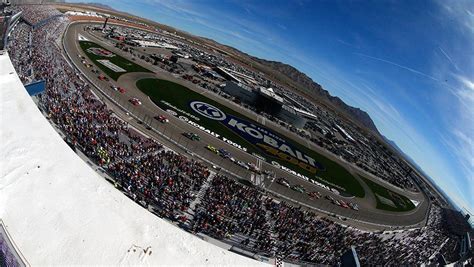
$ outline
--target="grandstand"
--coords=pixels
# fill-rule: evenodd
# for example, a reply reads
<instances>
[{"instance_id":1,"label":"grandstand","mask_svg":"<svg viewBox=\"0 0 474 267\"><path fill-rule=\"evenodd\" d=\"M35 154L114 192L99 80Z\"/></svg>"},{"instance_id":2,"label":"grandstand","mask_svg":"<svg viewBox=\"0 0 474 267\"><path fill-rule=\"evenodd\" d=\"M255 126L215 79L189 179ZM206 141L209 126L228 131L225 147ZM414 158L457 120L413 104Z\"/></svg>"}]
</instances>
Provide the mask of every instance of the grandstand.
<instances>
[{"instance_id":1,"label":"grandstand","mask_svg":"<svg viewBox=\"0 0 474 267\"><path fill-rule=\"evenodd\" d=\"M296 264L316 264L337 265L343 262L341 258L348 250L354 262L363 265L414 265L427 264L440 249L452 250L461 237L452 236L443 225L442 212L438 206L433 205L425 225L414 229L382 232L367 232L335 221L312 210L283 201L262 189L218 173L202 162L174 151L121 119L97 88L84 75L70 65L57 43L70 22L67 17L58 15L52 6L18 7L24 17L10 37L15 44L8 53L0 56L0 112L2 116L0 132L0 157L5 159L0 187L0 215L18 249L31 265L125 264L130 265L158 264L207 265L263 265L258 260L274 264L275 259ZM37 95L39 110L22 85L41 80L45 88ZM228 251L235 251L251 257L251 259ZM457 258L446 257L452 262Z\"/></svg>"},{"instance_id":2,"label":"grandstand","mask_svg":"<svg viewBox=\"0 0 474 267\"><path fill-rule=\"evenodd\" d=\"M471 226L468 221L468 220L465 215L460 212L460 211L447 208L444 208L443 211L444 226L451 234L461 236L465 235L465 234L471 230Z\"/></svg>"},{"instance_id":3,"label":"grandstand","mask_svg":"<svg viewBox=\"0 0 474 267\"><path fill-rule=\"evenodd\" d=\"M0 217L12 241L30 265L45 265L106 264L111 265L174 264L178 258L181 264L190 265L212 264L217 265L239 264L244 265L260 265L258 262L230 252L215 246L183 231L132 202L123 194L117 190L66 145L61 137L38 109L25 89L16 73L7 53L0 56L0 112L2 116L0 123L0 156L2 160L2 174L0 186ZM37 47L46 53L47 61L54 62L63 58L58 54L49 55L51 41L46 41ZM62 21L57 18L32 31L45 30L52 34ZM2 262L6 258L11 264L11 256L4 257L6 249L4 236L1 231ZM38 59L34 66L48 66L44 59ZM51 89L52 84L48 82L47 90ZM10 249L8 255L15 253ZM35 70L35 76L41 73Z\"/></svg>"}]
</instances>

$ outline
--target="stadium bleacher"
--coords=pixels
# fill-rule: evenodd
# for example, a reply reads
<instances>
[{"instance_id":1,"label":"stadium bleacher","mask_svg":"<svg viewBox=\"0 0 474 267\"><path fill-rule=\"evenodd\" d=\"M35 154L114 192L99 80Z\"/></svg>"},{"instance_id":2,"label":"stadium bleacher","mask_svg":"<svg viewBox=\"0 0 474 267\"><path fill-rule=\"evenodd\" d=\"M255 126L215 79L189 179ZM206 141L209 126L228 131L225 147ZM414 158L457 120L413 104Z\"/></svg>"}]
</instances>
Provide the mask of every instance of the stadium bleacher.
<instances>
[{"instance_id":1,"label":"stadium bleacher","mask_svg":"<svg viewBox=\"0 0 474 267\"><path fill-rule=\"evenodd\" d=\"M163 148L161 144L134 131L125 123L113 115L111 110L92 94L91 86L82 80L78 72L68 65L55 43L69 22L66 18L58 15L56 10L50 6L24 6L15 8L21 10L26 23L20 23L11 38L13 44L10 50L13 64L24 83L36 80L45 80L45 91L39 96L41 108L52 122L58 126L72 144L93 162L106 170L114 180L114 184L132 199L161 217L178 222L180 226L195 233L202 233L261 255L281 258L288 262L334 265L340 263L340 256L354 245L362 265L417 265L427 262L443 243L446 249L452 249L455 244L446 240L457 241L458 237L450 235L455 229L446 230L442 223L440 208L433 205L426 227L406 231L382 233L368 232L338 224L313 212L278 201L260 189L244 185L228 177L217 175L213 176L203 164ZM31 27L45 21L40 27Z\"/></svg>"}]
</instances>

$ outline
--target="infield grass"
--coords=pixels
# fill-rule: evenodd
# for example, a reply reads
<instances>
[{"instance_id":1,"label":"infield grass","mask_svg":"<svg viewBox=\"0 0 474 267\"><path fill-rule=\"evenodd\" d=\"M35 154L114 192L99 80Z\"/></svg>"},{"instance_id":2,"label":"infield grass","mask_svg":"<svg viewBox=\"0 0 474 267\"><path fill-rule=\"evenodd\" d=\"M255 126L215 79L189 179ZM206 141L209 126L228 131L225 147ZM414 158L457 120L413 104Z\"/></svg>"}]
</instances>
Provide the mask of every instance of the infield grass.
<instances>
[{"instance_id":1,"label":"infield grass","mask_svg":"<svg viewBox=\"0 0 474 267\"><path fill-rule=\"evenodd\" d=\"M413 210L415 206L411 200L406 197L384 187L377 183L376 183L361 175L359 175L375 195L376 200L377 204L376 208L383 210L401 212Z\"/></svg>"},{"instance_id":2,"label":"infield grass","mask_svg":"<svg viewBox=\"0 0 474 267\"><path fill-rule=\"evenodd\" d=\"M178 108L183 110L200 118L199 122L195 121L206 128L248 149L250 153L254 152L263 156L270 162L273 160L286 167L317 181L334 188L335 184L337 189L348 196L365 197L365 191L356 178L343 167L337 163L318 153L280 134L277 134L282 137L295 148L311 157L324 166L326 170L318 170L316 175L324 179L319 179L313 174L297 165L292 164L279 158L266 153L259 147L251 143L219 122L202 116L194 112L188 104L192 101L201 101L212 105L218 108L225 113L238 117L252 123L258 127L269 129L254 120L243 115L223 105L181 85L170 81L151 78L139 80L136 85L140 90L151 98L153 102L163 109L171 109L168 106L160 102L162 100L167 101ZM178 114L186 116L187 115L178 112Z\"/></svg>"},{"instance_id":3,"label":"infield grass","mask_svg":"<svg viewBox=\"0 0 474 267\"><path fill-rule=\"evenodd\" d=\"M109 57L97 55L88 51L89 48L101 48L110 51L110 50L104 48L98 44L88 41L79 41L80 47L93 63L99 68L108 76L114 80L116 80L123 74L131 72L150 72L149 70L137 64L118 55L114 53L114 57ZM124 72L116 72L100 63L96 60L108 60L112 63L120 67L126 71Z\"/></svg>"}]
</instances>

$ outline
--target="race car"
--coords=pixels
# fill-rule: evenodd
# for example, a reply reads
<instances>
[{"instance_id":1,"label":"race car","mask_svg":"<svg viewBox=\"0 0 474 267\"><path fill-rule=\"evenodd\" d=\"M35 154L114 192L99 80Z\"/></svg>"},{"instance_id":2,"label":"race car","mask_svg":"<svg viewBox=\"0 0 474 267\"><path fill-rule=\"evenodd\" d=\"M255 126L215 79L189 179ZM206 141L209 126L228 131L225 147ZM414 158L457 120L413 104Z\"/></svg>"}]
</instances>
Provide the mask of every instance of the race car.
<instances>
[{"instance_id":1,"label":"race car","mask_svg":"<svg viewBox=\"0 0 474 267\"><path fill-rule=\"evenodd\" d=\"M185 132L181 134L184 134L182 135L190 139L191 140L196 141L200 141L200 136L194 133L190 132Z\"/></svg>"},{"instance_id":2,"label":"race car","mask_svg":"<svg viewBox=\"0 0 474 267\"><path fill-rule=\"evenodd\" d=\"M111 84L111 88L116 91L119 91L121 93L125 93L126 91L124 88L112 85Z\"/></svg>"},{"instance_id":3,"label":"race car","mask_svg":"<svg viewBox=\"0 0 474 267\"><path fill-rule=\"evenodd\" d=\"M291 189L300 193L305 193L305 188L303 186L299 185L293 185L291 188Z\"/></svg>"},{"instance_id":4,"label":"race car","mask_svg":"<svg viewBox=\"0 0 474 267\"><path fill-rule=\"evenodd\" d=\"M131 98L130 100L129 98L129 102L130 102L135 106L141 105L142 104L141 101L136 98Z\"/></svg>"},{"instance_id":5,"label":"race car","mask_svg":"<svg viewBox=\"0 0 474 267\"><path fill-rule=\"evenodd\" d=\"M284 186L288 188L290 188L290 185L288 181L284 178L278 178L277 181L277 183Z\"/></svg>"},{"instance_id":6,"label":"race car","mask_svg":"<svg viewBox=\"0 0 474 267\"><path fill-rule=\"evenodd\" d=\"M154 116L155 119L163 123L167 123L169 122L169 118L168 120L165 116L162 115L158 115L160 116Z\"/></svg>"},{"instance_id":7,"label":"race car","mask_svg":"<svg viewBox=\"0 0 474 267\"><path fill-rule=\"evenodd\" d=\"M339 200L339 205L344 208L349 208L349 205L342 200Z\"/></svg>"},{"instance_id":8,"label":"race car","mask_svg":"<svg viewBox=\"0 0 474 267\"><path fill-rule=\"evenodd\" d=\"M358 205L350 202L347 204L349 205L351 209L358 211L359 209Z\"/></svg>"},{"instance_id":9,"label":"race car","mask_svg":"<svg viewBox=\"0 0 474 267\"><path fill-rule=\"evenodd\" d=\"M320 193L316 191L311 191L313 192L309 192L308 195L310 199L317 199L321 198L321 194Z\"/></svg>"},{"instance_id":10,"label":"race car","mask_svg":"<svg viewBox=\"0 0 474 267\"><path fill-rule=\"evenodd\" d=\"M242 161L237 161L237 163L236 161L237 165L241 166L241 167L246 169L249 170L249 168L248 164Z\"/></svg>"},{"instance_id":11,"label":"race car","mask_svg":"<svg viewBox=\"0 0 474 267\"><path fill-rule=\"evenodd\" d=\"M218 149L213 146L209 144L205 147L212 152L217 153L215 154L219 154L219 153Z\"/></svg>"},{"instance_id":12,"label":"race car","mask_svg":"<svg viewBox=\"0 0 474 267\"><path fill-rule=\"evenodd\" d=\"M220 156L222 156L224 158L229 158L231 156L230 152L229 152L223 148L220 148L218 151Z\"/></svg>"},{"instance_id":13,"label":"race car","mask_svg":"<svg viewBox=\"0 0 474 267\"><path fill-rule=\"evenodd\" d=\"M101 74L98 76L99 81L100 80L105 81L110 81L108 80L110 79L105 76Z\"/></svg>"},{"instance_id":14,"label":"race car","mask_svg":"<svg viewBox=\"0 0 474 267\"><path fill-rule=\"evenodd\" d=\"M326 195L326 197L325 198L330 201L333 202L335 200L332 196Z\"/></svg>"},{"instance_id":15,"label":"race car","mask_svg":"<svg viewBox=\"0 0 474 267\"><path fill-rule=\"evenodd\" d=\"M254 164L252 163L248 163L249 169L254 172L256 173L260 173L261 172L259 168Z\"/></svg>"}]
</instances>

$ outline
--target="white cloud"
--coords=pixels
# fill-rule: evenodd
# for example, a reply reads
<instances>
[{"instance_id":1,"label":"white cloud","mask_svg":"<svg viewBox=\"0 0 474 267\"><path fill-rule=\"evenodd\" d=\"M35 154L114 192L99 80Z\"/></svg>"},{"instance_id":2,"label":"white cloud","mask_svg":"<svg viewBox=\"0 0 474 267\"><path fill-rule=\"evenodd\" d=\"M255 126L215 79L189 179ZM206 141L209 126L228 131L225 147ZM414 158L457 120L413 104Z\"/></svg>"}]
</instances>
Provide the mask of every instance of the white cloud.
<instances>
[{"instance_id":1,"label":"white cloud","mask_svg":"<svg viewBox=\"0 0 474 267\"><path fill-rule=\"evenodd\" d=\"M465 77L458 75L456 76L461 83L467 88L473 91L474 93L474 81L470 80L466 77Z\"/></svg>"}]
</instances>

